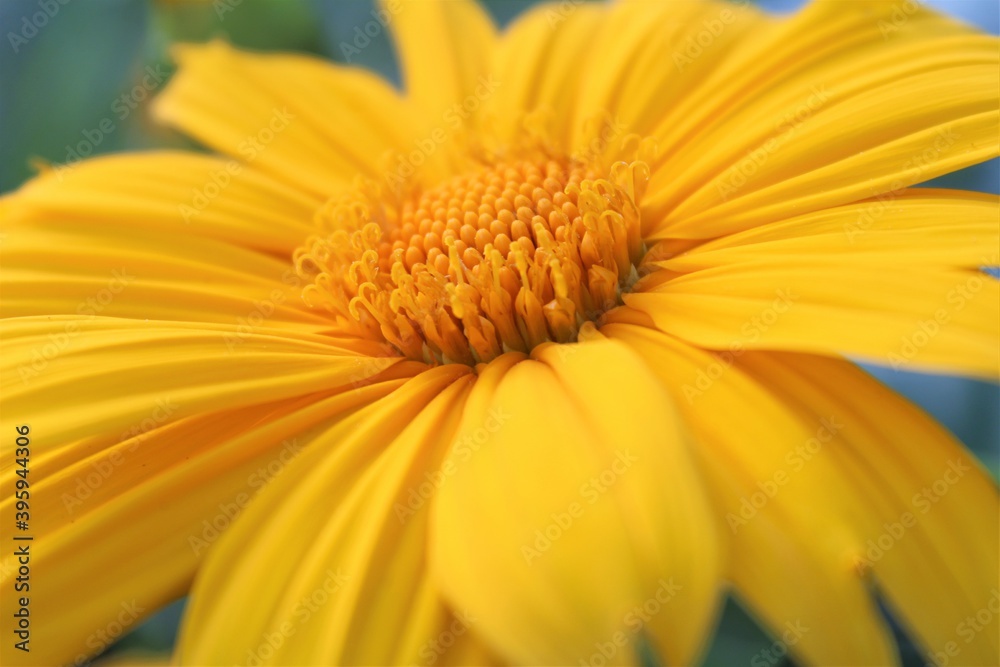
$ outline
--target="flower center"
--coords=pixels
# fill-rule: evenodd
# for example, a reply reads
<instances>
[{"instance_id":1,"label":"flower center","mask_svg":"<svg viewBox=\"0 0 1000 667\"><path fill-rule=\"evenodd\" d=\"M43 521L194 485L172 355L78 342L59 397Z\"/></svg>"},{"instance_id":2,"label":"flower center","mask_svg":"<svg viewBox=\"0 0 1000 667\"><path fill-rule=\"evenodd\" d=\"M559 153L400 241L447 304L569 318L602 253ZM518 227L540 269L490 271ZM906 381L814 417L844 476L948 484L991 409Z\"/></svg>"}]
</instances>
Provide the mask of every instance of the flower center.
<instances>
[{"instance_id":1,"label":"flower center","mask_svg":"<svg viewBox=\"0 0 1000 667\"><path fill-rule=\"evenodd\" d=\"M501 162L480 168L435 187L393 200L368 185L363 192L328 203L318 216L327 232L313 237L295 253L296 270L309 283L302 294L309 305L325 307L333 314L337 333L388 342L406 357L430 363L462 363L472 365L489 361L507 351L527 352L544 341L573 342L584 323L621 304L621 296L638 278L636 267L644 252L640 229L638 202L649 174L645 162L617 163L603 173L584 161L546 157L537 160Z\"/></svg>"}]
</instances>

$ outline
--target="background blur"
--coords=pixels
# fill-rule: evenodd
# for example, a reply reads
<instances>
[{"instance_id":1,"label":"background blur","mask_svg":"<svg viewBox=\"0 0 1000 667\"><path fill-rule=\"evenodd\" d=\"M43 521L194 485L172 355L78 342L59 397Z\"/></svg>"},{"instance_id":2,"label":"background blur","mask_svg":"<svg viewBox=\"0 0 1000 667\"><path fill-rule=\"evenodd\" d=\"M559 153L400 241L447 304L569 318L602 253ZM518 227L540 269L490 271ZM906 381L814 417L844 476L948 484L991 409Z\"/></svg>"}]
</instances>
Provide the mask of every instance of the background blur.
<instances>
[{"instance_id":1,"label":"background blur","mask_svg":"<svg viewBox=\"0 0 1000 667\"><path fill-rule=\"evenodd\" d=\"M0 25L3 38L0 53L0 192L12 191L33 174L33 164L69 162L86 155L166 146L198 148L180 136L152 125L146 105L172 72L167 49L172 42L223 38L236 45L257 50L306 52L372 69L399 85L399 75L392 46L384 31L357 53L351 47L355 29L371 20L372 0L43 0L0 0ZM979 456L997 479L1000 462L1000 386L964 379L916 374L873 367L867 370L928 410ZM725 666L747 664L772 642L736 604L727 604L720 631L705 664ZM116 661L130 654L169 654L184 601L172 605L130 633L97 662ZM925 3L994 34L1000 33L1000 8L994 0L929 0ZM1000 161L994 161L933 181L932 185L1000 193ZM497 21L503 26L536 0L484 0ZM757 0L768 11L794 11L805 0ZM906 665L925 664L913 647L903 646ZM42 5L51 8L41 18ZM781 665L793 665L786 657Z\"/></svg>"}]
</instances>

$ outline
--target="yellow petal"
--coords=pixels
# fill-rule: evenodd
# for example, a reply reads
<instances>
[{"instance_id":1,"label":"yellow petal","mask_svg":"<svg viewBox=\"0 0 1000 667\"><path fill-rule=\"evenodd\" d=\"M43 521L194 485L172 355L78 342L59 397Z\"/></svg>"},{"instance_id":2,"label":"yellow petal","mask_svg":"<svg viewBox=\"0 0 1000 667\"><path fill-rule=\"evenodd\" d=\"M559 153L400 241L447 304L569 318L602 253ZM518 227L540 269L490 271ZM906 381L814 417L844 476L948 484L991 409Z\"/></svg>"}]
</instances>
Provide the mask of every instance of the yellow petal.
<instances>
[{"instance_id":1,"label":"yellow petal","mask_svg":"<svg viewBox=\"0 0 1000 667\"><path fill-rule=\"evenodd\" d=\"M716 604L719 560L717 538L688 449L689 444L665 394L639 358L620 345L603 339L578 345L540 347L534 360L522 361L502 376L482 374L475 386L447 464L456 470L434 499L431 550L432 572L450 603L479 619L478 631L506 660L531 664L567 664L588 661L603 648L613 651L615 664L637 662L637 641L653 641L669 664L690 664L703 646Z\"/></svg>"},{"instance_id":2,"label":"yellow petal","mask_svg":"<svg viewBox=\"0 0 1000 667\"><path fill-rule=\"evenodd\" d=\"M150 232L172 233L176 238L174 247L182 247L196 239L205 238L288 257L312 231L312 218L324 200L274 180L253 168L220 158L183 152L156 151L146 153L104 156L66 167L59 167L29 182L15 193L3 199L2 218L4 228L22 223L40 226L53 222L75 225L89 233L111 232L133 236Z\"/></svg>"},{"instance_id":3,"label":"yellow petal","mask_svg":"<svg viewBox=\"0 0 1000 667\"><path fill-rule=\"evenodd\" d=\"M749 353L743 365L764 386L800 413L837 415L844 425L836 455L850 462L849 470L880 525L862 536L864 549L857 566L866 574L872 574L895 612L920 641L927 657L943 654L957 664L991 665L1000 653L1000 625L975 621L982 609L996 609L1000 574L1000 537L995 529L1000 511L1000 495L995 484L974 457L932 419L854 366L842 361L802 355ZM948 645L959 647L958 656Z\"/></svg>"},{"instance_id":4,"label":"yellow petal","mask_svg":"<svg viewBox=\"0 0 1000 667\"><path fill-rule=\"evenodd\" d=\"M32 553L30 603L32 621L30 664L50 665L80 662L102 650L163 605L185 594L200 560L263 487L283 471L290 461L341 416L381 397L399 385L398 381L363 386L327 399L295 399L206 413L171 423L177 407L167 400L127 429L91 438L54 453L49 450L48 418L32 418L30 472ZM11 553L4 553L2 586L12 587L17 568ZM12 496L0 500L0 517L12 526L16 512ZM3 595L1 609L7 618L14 613L14 596ZM13 470L6 468L3 485L13 487ZM12 430L15 424L5 410L3 428ZM3 454L13 463L13 450L4 442ZM74 604L67 604L67 591L73 591Z\"/></svg>"},{"instance_id":5,"label":"yellow petal","mask_svg":"<svg viewBox=\"0 0 1000 667\"><path fill-rule=\"evenodd\" d=\"M783 255L836 260L843 263L862 262L877 264L888 270L891 265L925 266L929 265L974 268L991 264L998 260L992 256L1000 245L1000 209L996 195L947 190L915 189L901 192L897 197L866 200L852 204L823 210L760 226L713 240L690 249L673 249L670 241L656 251L669 258L656 264L670 270L682 272L743 262L772 261Z\"/></svg>"},{"instance_id":6,"label":"yellow petal","mask_svg":"<svg viewBox=\"0 0 1000 667\"><path fill-rule=\"evenodd\" d=\"M995 37L979 35L921 9L897 22L898 2L844 3L819 1L797 15L761 31L752 31L725 52L708 46L698 60L717 64L701 83L663 114L655 131L661 149L642 211L652 233L668 227L672 236L709 238L802 213L891 192L998 155L998 92L995 83L999 54ZM893 28L885 35L886 22Z\"/></svg>"},{"instance_id":7,"label":"yellow petal","mask_svg":"<svg viewBox=\"0 0 1000 667\"><path fill-rule=\"evenodd\" d=\"M134 318L144 320L198 321L232 325L245 332L293 326L304 332L329 329L329 319L305 306L301 294L303 283L292 265L291 252L313 232L309 220L320 203L243 166L234 175L220 159L180 153L156 153L103 158L41 176L3 200L4 270L1 280L7 317L56 314Z\"/></svg>"},{"instance_id":8,"label":"yellow petal","mask_svg":"<svg viewBox=\"0 0 1000 667\"><path fill-rule=\"evenodd\" d=\"M389 17L389 25L396 44L407 94L427 116L436 119L438 125L442 125L442 114L457 104L462 105L468 98L473 98L481 77L489 75L489 62L496 39L496 30L486 10L473 0L380 0L381 12ZM464 111L456 117L467 121Z\"/></svg>"},{"instance_id":9,"label":"yellow petal","mask_svg":"<svg viewBox=\"0 0 1000 667\"><path fill-rule=\"evenodd\" d=\"M326 432L255 503L212 552L195 586L178 650L179 660L192 664L232 664L257 659L263 664L394 664L426 661L422 653L455 620L426 583L424 556L426 509L409 514L402 511L411 490L426 482L425 473L435 469L456 426L469 382L469 369L455 364L426 371L393 394Z\"/></svg>"},{"instance_id":10,"label":"yellow petal","mask_svg":"<svg viewBox=\"0 0 1000 667\"><path fill-rule=\"evenodd\" d=\"M549 129L555 137L569 143L577 127L603 109L591 109L591 114L578 122L566 122L578 109L578 94L592 75L581 62L591 54L596 36L603 33L608 11L604 4L541 3L517 18L504 32L499 40L491 61L490 73L499 83L498 93L486 100L487 112L490 116L491 127L503 140L516 141L519 133L524 131L524 114L541 110L549 113L554 121Z\"/></svg>"},{"instance_id":11,"label":"yellow petal","mask_svg":"<svg viewBox=\"0 0 1000 667\"><path fill-rule=\"evenodd\" d=\"M770 349L812 352L829 355L848 354L875 363L901 367L954 370L996 378L1000 353L996 342L1000 333L1000 285L993 277L977 271L933 267L889 266L853 262L846 265L838 259L777 256L770 259L735 263L674 277L644 293L625 294L625 303L649 315L658 328L697 345L713 349Z\"/></svg>"},{"instance_id":12,"label":"yellow petal","mask_svg":"<svg viewBox=\"0 0 1000 667\"><path fill-rule=\"evenodd\" d=\"M1 279L6 317L65 315L86 319L97 317L121 317L142 320L198 321L229 325L240 332L231 342L239 344L244 333L259 333L265 329L294 327L302 333L326 330L331 324L320 312L308 310L302 298L303 281L296 273L290 262L215 240L182 236L158 230L120 230L98 227L86 232L80 224L55 221L37 225L18 225L8 228L4 242L4 271Z\"/></svg>"},{"instance_id":13,"label":"yellow petal","mask_svg":"<svg viewBox=\"0 0 1000 667\"><path fill-rule=\"evenodd\" d=\"M732 539L729 573L738 594L793 654L813 664L883 665L896 663L894 648L866 583L855 567L867 531L879 525L868 507L868 498L859 493L848 473L841 470L834 442L827 444L822 456L802 449L825 435L828 421L832 419L831 434L839 433L842 415L821 413L797 414L737 366L648 328L614 323L601 330L613 339L628 343L650 363L699 439L698 452L712 489L716 510L715 519Z\"/></svg>"},{"instance_id":14,"label":"yellow petal","mask_svg":"<svg viewBox=\"0 0 1000 667\"><path fill-rule=\"evenodd\" d=\"M66 444L97 433L119 434L146 418L161 402L169 399L176 406L170 421L198 414L327 391L358 384L401 360L393 357L377 357L378 347L369 348L370 357L339 347L323 337L290 332L241 334L235 327L188 324L166 324L100 317L86 320L55 316L1 320L0 325L4 354L0 370L6 415L26 422L46 424L46 451L54 451ZM228 352L227 335L233 348Z\"/></svg>"},{"instance_id":15,"label":"yellow petal","mask_svg":"<svg viewBox=\"0 0 1000 667\"><path fill-rule=\"evenodd\" d=\"M583 81L573 112L572 131L582 140L583 125L594 113L607 111L615 120L614 140L600 142L613 153L618 147L617 140L630 133L661 138L669 133L661 127L669 117L673 126L683 121L675 117L675 109L702 98L706 81L714 81L716 70L734 65L729 58L734 45L763 38L772 20L750 3L717 2L706 0L675 0L654 4L645 0L619 0L610 6L599 33L592 38L590 47L580 58ZM566 4L553 5L554 11L567 15L567 26L573 18L574 11L567 11ZM750 63L738 60L740 67L746 68ZM709 109L704 104L691 113Z\"/></svg>"},{"instance_id":16,"label":"yellow petal","mask_svg":"<svg viewBox=\"0 0 1000 667\"><path fill-rule=\"evenodd\" d=\"M340 67L312 57L292 55L255 55L234 50L220 41L206 45L176 47L175 55L180 68L163 93L154 101L154 116L201 141L207 145L315 195L327 196L352 183L358 172L378 180L384 175L381 162L387 151L407 145L416 135L406 103L385 82L361 69Z\"/></svg>"}]
</instances>

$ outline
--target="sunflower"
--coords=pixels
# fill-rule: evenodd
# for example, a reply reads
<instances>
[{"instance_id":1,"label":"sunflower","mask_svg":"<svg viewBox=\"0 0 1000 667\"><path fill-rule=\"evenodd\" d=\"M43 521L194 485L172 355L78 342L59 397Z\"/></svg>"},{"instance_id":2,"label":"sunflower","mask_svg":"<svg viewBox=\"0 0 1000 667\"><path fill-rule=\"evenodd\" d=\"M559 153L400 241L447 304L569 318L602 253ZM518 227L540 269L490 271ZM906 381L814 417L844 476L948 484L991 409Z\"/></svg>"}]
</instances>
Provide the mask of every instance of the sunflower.
<instances>
[{"instance_id":1,"label":"sunflower","mask_svg":"<svg viewBox=\"0 0 1000 667\"><path fill-rule=\"evenodd\" d=\"M883 607L935 664L997 664L997 484L946 430L847 360L997 378L1000 288L984 267L998 265L998 198L911 185L998 156L998 42L908 2L814 2L791 17L768 16L745 2L565 2L536 6L501 33L473 1L384 1L360 32L392 31L404 76L404 94L367 72L298 55L254 55L217 43L177 48L179 71L155 103L155 117L205 144L214 154L168 151L109 156L48 170L3 200L3 488L26 491L2 497L4 530L24 515L31 573L19 595L21 556L4 551L4 625L30 611L30 654L4 644L5 662L61 663L85 660L161 606L191 591L175 659L183 664L619 664L647 660L688 666L701 657L727 593L742 603L796 659L812 664L889 665L899 660Z\"/></svg>"}]
</instances>

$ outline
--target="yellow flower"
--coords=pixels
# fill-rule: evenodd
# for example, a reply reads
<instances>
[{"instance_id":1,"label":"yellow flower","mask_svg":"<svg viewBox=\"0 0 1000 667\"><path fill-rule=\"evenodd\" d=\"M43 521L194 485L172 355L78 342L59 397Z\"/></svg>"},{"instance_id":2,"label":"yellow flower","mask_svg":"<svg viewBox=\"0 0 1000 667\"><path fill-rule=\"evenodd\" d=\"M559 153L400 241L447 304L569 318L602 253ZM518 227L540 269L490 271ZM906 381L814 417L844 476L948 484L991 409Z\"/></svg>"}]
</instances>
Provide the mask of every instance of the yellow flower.
<instances>
[{"instance_id":1,"label":"yellow flower","mask_svg":"<svg viewBox=\"0 0 1000 667\"><path fill-rule=\"evenodd\" d=\"M998 264L997 197L908 186L998 155L998 42L906 2L815 2L793 17L769 17L745 2L564 2L535 8L501 34L474 3L386 0L361 33L393 32L404 73L405 95L365 72L301 56L241 54L220 43L177 50L180 71L156 103L156 115L219 153L159 152L105 157L52 170L3 200L3 527L14 530L16 481L29 481L31 654L11 649L19 558L3 549L4 661L67 662L98 652L143 617L192 589L176 657L185 664L618 664L652 654L673 665L698 662L728 591L799 660L816 664L888 664L899 659L878 602L883 601L931 661L997 663L998 488L968 452L931 419L844 359L997 378L1000 289L979 267Z\"/></svg>"}]
</instances>

